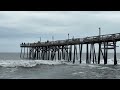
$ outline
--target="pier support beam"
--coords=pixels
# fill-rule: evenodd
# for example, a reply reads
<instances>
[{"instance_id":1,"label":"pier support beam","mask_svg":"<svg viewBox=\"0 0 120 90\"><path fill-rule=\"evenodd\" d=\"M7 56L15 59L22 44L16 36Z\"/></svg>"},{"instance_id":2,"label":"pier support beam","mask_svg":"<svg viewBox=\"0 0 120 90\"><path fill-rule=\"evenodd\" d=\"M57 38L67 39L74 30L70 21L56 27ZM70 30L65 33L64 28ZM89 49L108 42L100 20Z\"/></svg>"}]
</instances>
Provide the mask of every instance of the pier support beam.
<instances>
[{"instance_id":1,"label":"pier support beam","mask_svg":"<svg viewBox=\"0 0 120 90\"><path fill-rule=\"evenodd\" d=\"M96 54L95 49L95 45L93 43L93 65L95 61L96 65L97 63Z\"/></svg>"},{"instance_id":2,"label":"pier support beam","mask_svg":"<svg viewBox=\"0 0 120 90\"><path fill-rule=\"evenodd\" d=\"M79 43L79 48L80 60L80 65L82 61L81 62L82 52L82 46L84 45L80 44Z\"/></svg>"},{"instance_id":3,"label":"pier support beam","mask_svg":"<svg viewBox=\"0 0 120 90\"><path fill-rule=\"evenodd\" d=\"M76 52L76 60L78 60L77 49L77 45L75 46Z\"/></svg>"},{"instance_id":4,"label":"pier support beam","mask_svg":"<svg viewBox=\"0 0 120 90\"><path fill-rule=\"evenodd\" d=\"M23 60L25 57L25 46L24 49Z\"/></svg>"},{"instance_id":5,"label":"pier support beam","mask_svg":"<svg viewBox=\"0 0 120 90\"><path fill-rule=\"evenodd\" d=\"M104 64L107 64L106 55L106 43L104 41Z\"/></svg>"},{"instance_id":6,"label":"pier support beam","mask_svg":"<svg viewBox=\"0 0 120 90\"><path fill-rule=\"evenodd\" d=\"M88 44L86 44L87 48L86 46L86 64L89 64L89 49Z\"/></svg>"},{"instance_id":7,"label":"pier support beam","mask_svg":"<svg viewBox=\"0 0 120 90\"><path fill-rule=\"evenodd\" d=\"M20 58L22 58L22 46L21 49Z\"/></svg>"},{"instance_id":8,"label":"pier support beam","mask_svg":"<svg viewBox=\"0 0 120 90\"><path fill-rule=\"evenodd\" d=\"M58 60L60 60L60 54L59 47L60 49L59 45L57 48L58 52Z\"/></svg>"},{"instance_id":9,"label":"pier support beam","mask_svg":"<svg viewBox=\"0 0 120 90\"><path fill-rule=\"evenodd\" d=\"M99 47L98 54L98 64L100 64L100 60L101 50L101 43L99 43Z\"/></svg>"},{"instance_id":10,"label":"pier support beam","mask_svg":"<svg viewBox=\"0 0 120 90\"><path fill-rule=\"evenodd\" d=\"M28 50L28 46L27 49L27 60L28 58L28 52L29 54Z\"/></svg>"},{"instance_id":11,"label":"pier support beam","mask_svg":"<svg viewBox=\"0 0 120 90\"><path fill-rule=\"evenodd\" d=\"M69 54L69 61L73 60L72 59L72 45L70 45Z\"/></svg>"},{"instance_id":12,"label":"pier support beam","mask_svg":"<svg viewBox=\"0 0 120 90\"><path fill-rule=\"evenodd\" d=\"M108 42L106 42L105 53L105 64L107 64L108 52Z\"/></svg>"},{"instance_id":13,"label":"pier support beam","mask_svg":"<svg viewBox=\"0 0 120 90\"><path fill-rule=\"evenodd\" d=\"M116 41L113 42L114 46L114 65L117 65L116 53Z\"/></svg>"},{"instance_id":14,"label":"pier support beam","mask_svg":"<svg viewBox=\"0 0 120 90\"><path fill-rule=\"evenodd\" d=\"M74 52L73 61L73 65L75 62L75 44L74 46Z\"/></svg>"},{"instance_id":15,"label":"pier support beam","mask_svg":"<svg viewBox=\"0 0 120 90\"><path fill-rule=\"evenodd\" d=\"M90 60L89 60L91 64L92 53L93 49L92 46L92 45L91 43L90 50Z\"/></svg>"}]
</instances>

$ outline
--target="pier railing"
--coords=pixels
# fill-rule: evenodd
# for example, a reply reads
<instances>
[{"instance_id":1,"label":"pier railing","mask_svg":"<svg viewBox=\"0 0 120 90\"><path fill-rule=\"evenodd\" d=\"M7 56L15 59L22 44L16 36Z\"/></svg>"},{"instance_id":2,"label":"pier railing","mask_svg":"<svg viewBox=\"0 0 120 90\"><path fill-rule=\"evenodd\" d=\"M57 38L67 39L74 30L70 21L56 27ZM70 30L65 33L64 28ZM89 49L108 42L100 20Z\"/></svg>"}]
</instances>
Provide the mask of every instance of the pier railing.
<instances>
[{"instance_id":1,"label":"pier railing","mask_svg":"<svg viewBox=\"0 0 120 90\"><path fill-rule=\"evenodd\" d=\"M120 33L115 33L117 34L109 34L97 36L87 37L83 38L79 38L69 39L64 40L50 41L43 42L29 43L24 43L20 44L20 47L27 47L42 46L46 46L61 45L66 45L70 44L68 45L81 44L92 43L105 42L116 41L120 41Z\"/></svg>"}]
</instances>

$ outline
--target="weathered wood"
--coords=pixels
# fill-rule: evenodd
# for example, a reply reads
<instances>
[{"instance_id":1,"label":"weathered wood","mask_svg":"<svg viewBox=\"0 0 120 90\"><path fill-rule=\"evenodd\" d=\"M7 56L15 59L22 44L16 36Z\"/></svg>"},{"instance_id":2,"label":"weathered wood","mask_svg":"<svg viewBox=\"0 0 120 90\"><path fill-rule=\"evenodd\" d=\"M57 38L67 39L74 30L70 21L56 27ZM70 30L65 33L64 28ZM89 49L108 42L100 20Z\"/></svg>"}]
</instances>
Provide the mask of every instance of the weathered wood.
<instances>
[{"instance_id":1,"label":"weathered wood","mask_svg":"<svg viewBox=\"0 0 120 90\"><path fill-rule=\"evenodd\" d=\"M80 65L82 61L82 59L81 61L82 57L82 47L83 45L81 43L80 52Z\"/></svg>"},{"instance_id":2,"label":"weathered wood","mask_svg":"<svg viewBox=\"0 0 120 90\"><path fill-rule=\"evenodd\" d=\"M59 45L58 47L58 60L60 60L60 57L59 54L60 56L59 51Z\"/></svg>"},{"instance_id":3,"label":"weathered wood","mask_svg":"<svg viewBox=\"0 0 120 90\"><path fill-rule=\"evenodd\" d=\"M67 55L67 59L69 62L69 57L68 48L68 44L67 46L67 50L66 51Z\"/></svg>"},{"instance_id":4,"label":"weathered wood","mask_svg":"<svg viewBox=\"0 0 120 90\"><path fill-rule=\"evenodd\" d=\"M106 49L105 53L106 59L105 57L106 61L106 65L107 63L108 53L108 49ZM106 47L108 47L108 42L106 42Z\"/></svg>"},{"instance_id":5,"label":"weathered wood","mask_svg":"<svg viewBox=\"0 0 120 90\"><path fill-rule=\"evenodd\" d=\"M104 60L104 53L103 53L101 48L101 53L103 57Z\"/></svg>"},{"instance_id":6,"label":"weathered wood","mask_svg":"<svg viewBox=\"0 0 120 90\"><path fill-rule=\"evenodd\" d=\"M39 55L38 50L38 46L36 50L37 56L37 61L38 59L38 53Z\"/></svg>"},{"instance_id":7,"label":"weathered wood","mask_svg":"<svg viewBox=\"0 0 120 90\"><path fill-rule=\"evenodd\" d=\"M70 62L72 59L72 45L70 45L69 56Z\"/></svg>"},{"instance_id":8,"label":"weathered wood","mask_svg":"<svg viewBox=\"0 0 120 90\"><path fill-rule=\"evenodd\" d=\"M40 48L40 60L42 60L42 50Z\"/></svg>"},{"instance_id":9,"label":"weathered wood","mask_svg":"<svg viewBox=\"0 0 120 90\"><path fill-rule=\"evenodd\" d=\"M65 46L62 46L62 59L64 59L64 58L63 55L64 57L63 48Z\"/></svg>"},{"instance_id":10,"label":"weathered wood","mask_svg":"<svg viewBox=\"0 0 120 90\"><path fill-rule=\"evenodd\" d=\"M80 38L64 40L52 41L43 42L31 43L25 44L27 43L23 43L20 45L21 49L20 58L35 59L50 60L54 60L58 59L59 60L63 59L65 60L72 61L72 57L73 59L73 63L75 63L75 60L78 60L78 56L81 56L80 57L80 62L81 64L82 51L82 47L84 44L87 45L86 50L86 64L91 63L92 58L93 59L93 63L95 62L99 64L100 64L100 60L101 56L102 55L104 59L104 64L107 64L108 50L109 49L114 49L114 65L118 64L117 63L116 50L116 42L119 41L120 41L120 33L117 34L105 35L96 36L92 37ZM96 60L95 44L99 44L98 55L98 56ZM79 45L79 55L78 54L77 49L77 45ZM73 54L75 55L72 55L72 45L74 45ZM104 48L101 48L101 44L104 44ZM27 50L27 55L25 52L25 47ZM24 50L23 54L22 52L22 46ZM89 45L91 45L90 48L90 53L89 50ZM104 53L103 54L102 49L104 49ZM29 47L29 52L28 50ZM114 43L111 43L112 42Z\"/></svg>"},{"instance_id":11,"label":"weathered wood","mask_svg":"<svg viewBox=\"0 0 120 90\"><path fill-rule=\"evenodd\" d=\"M44 59L44 51L42 46L42 52L41 55L43 61Z\"/></svg>"},{"instance_id":12,"label":"weathered wood","mask_svg":"<svg viewBox=\"0 0 120 90\"><path fill-rule=\"evenodd\" d=\"M61 49L60 51L60 61L61 59Z\"/></svg>"},{"instance_id":13,"label":"weathered wood","mask_svg":"<svg viewBox=\"0 0 120 90\"><path fill-rule=\"evenodd\" d=\"M113 42L114 46L114 65L117 65L117 61L116 54L116 42Z\"/></svg>"},{"instance_id":14,"label":"weathered wood","mask_svg":"<svg viewBox=\"0 0 120 90\"><path fill-rule=\"evenodd\" d=\"M106 47L105 49L106 45L106 42L104 42L104 64L107 64L106 55Z\"/></svg>"},{"instance_id":15,"label":"weathered wood","mask_svg":"<svg viewBox=\"0 0 120 90\"><path fill-rule=\"evenodd\" d=\"M53 60L53 49L51 52L51 60Z\"/></svg>"},{"instance_id":16,"label":"weathered wood","mask_svg":"<svg viewBox=\"0 0 120 90\"><path fill-rule=\"evenodd\" d=\"M90 63L89 62L89 49L88 44L86 44L87 48L86 46L86 64Z\"/></svg>"},{"instance_id":17,"label":"weathered wood","mask_svg":"<svg viewBox=\"0 0 120 90\"><path fill-rule=\"evenodd\" d=\"M22 46L21 49L20 58L22 58Z\"/></svg>"},{"instance_id":18,"label":"weathered wood","mask_svg":"<svg viewBox=\"0 0 120 90\"><path fill-rule=\"evenodd\" d=\"M74 46L74 52L73 61L73 65L75 62L75 44Z\"/></svg>"},{"instance_id":19,"label":"weathered wood","mask_svg":"<svg viewBox=\"0 0 120 90\"><path fill-rule=\"evenodd\" d=\"M91 64L91 60L92 50L92 45L91 43L90 50L90 62Z\"/></svg>"},{"instance_id":20,"label":"weathered wood","mask_svg":"<svg viewBox=\"0 0 120 90\"><path fill-rule=\"evenodd\" d=\"M24 49L23 60L25 57L25 46Z\"/></svg>"},{"instance_id":21,"label":"weathered wood","mask_svg":"<svg viewBox=\"0 0 120 90\"><path fill-rule=\"evenodd\" d=\"M28 58L28 52L29 54L28 50L28 46L27 49L27 60Z\"/></svg>"},{"instance_id":22,"label":"weathered wood","mask_svg":"<svg viewBox=\"0 0 120 90\"><path fill-rule=\"evenodd\" d=\"M39 47L44 46L55 46L62 45L60 46L65 45L72 45L77 44L75 45L80 44L94 43L105 42L103 41L108 42L113 42L114 40L119 41L120 41L120 33L117 33L113 34L104 35L96 36L82 38L79 38L69 39L69 41L67 40L51 41L49 42L41 42L25 44L21 43L23 44L20 44L20 47L32 47L41 46Z\"/></svg>"},{"instance_id":23,"label":"weathered wood","mask_svg":"<svg viewBox=\"0 0 120 90\"><path fill-rule=\"evenodd\" d=\"M100 60L101 50L101 43L99 43L99 47L98 54L98 64L100 64Z\"/></svg>"},{"instance_id":24,"label":"weathered wood","mask_svg":"<svg viewBox=\"0 0 120 90\"><path fill-rule=\"evenodd\" d=\"M94 50L93 55L93 64L95 62L97 64L96 54L95 49L94 43L93 45L93 52Z\"/></svg>"},{"instance_id":25,"label":"weathered wood","mask_svg":"<svg viewBox=\"0 0 120 90\"><path fill-rule=\"evenodd\" d=\"M54 53L54 58L56 61L56 48L55 46Z\"/></svg>"},{"instance_id":26,"label":"weathered wood","mask_svg":"<svg viewBox=\"0 0 120 90\"><path fill-rule=\"evenodd\" d=\"M77 49L77 45L75 45L76 56L76 60L78 60Z\"/></svg>"},{"instance_id":27,"label":"weathered wood","mask_svg":"<svg viewBox=\"0 0 120 90\"><path fill-rule=\"evenodd\" d=\"M65 49L63 49L63 58L65 61Z\"/></svg>"},{"instance_id":28,"label":"weathered wood","mask_svg":"<svg viewBox=\"0 0 120 90\"><path fill-rule=\"evenodd\" d=\"M91 46L92 50L92 55L93 61L92 59L93 65L95 61L94 58L94 44L91 44L92 48Z\"/></svg>"},{"instance_id":29,"label":"weathered wood","mask_svg":"<svg viewBox=\"0 0 120 90\"><path fill-rule=\"evenodd\" d=\"M40 59L40 46L39 48L39 61Z\"/></svg>"},{"instance_id":30,"label":"weathered wood","mask_svg":"<svg viewBox=\"0 0 120 90\"><path fill-rule=\"evenodd\" d=\"M67 46L65 46L65 60L68 60L68 55L67 50Z\"/></svg>"},{"instance_id":31,"label":"weathered wood","mask_svg":"<svg viewBox=\"0 0 120 90\"><path fill-rule=\"evenodd\" d=\"M70 62L70 49L71 49L69 45L68 47L68 62Z\"/></svg>"},{"instance_id":32,"label":"weathered wood","mask_svg":"<svg viewBox=\"0 0 120 90\"><path fill-rule=\"evenodd\" d=\"M32 48L29 48L29 59L31 59L31 52Z\"/></svg>"},{"instance_id":33,"label":"weathered wood","mask_svg":"<svg viewBox=\"0 0 120 90\"><path fill-rule=\"evenodd\" d=\"M48 47L49 48L48 53L48 60L50 60L50 48Z\"/></svg>"}]
</instances>

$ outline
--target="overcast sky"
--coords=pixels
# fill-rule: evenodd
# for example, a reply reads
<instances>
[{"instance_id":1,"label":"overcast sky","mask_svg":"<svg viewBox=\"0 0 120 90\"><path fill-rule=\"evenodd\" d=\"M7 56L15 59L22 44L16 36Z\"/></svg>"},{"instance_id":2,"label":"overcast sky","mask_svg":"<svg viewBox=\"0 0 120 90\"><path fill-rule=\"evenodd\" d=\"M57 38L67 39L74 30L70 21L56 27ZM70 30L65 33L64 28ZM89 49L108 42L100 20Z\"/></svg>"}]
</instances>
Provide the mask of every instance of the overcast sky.
<instances>
[{"instance_id":1,"label":"overcast sky","mask_svg":"<svg viewBox=\"0 0 120 90\"><path fill-rule=\"evenodd\" d=\"M20 52L20 43L25 42L35 42L41 39L42 41L51 40L52 40L52 36L54 36L54 40L66 39L68 36L67 37L68 32L70 34L70 38L74 37L78 38L82 37L98 35L98 28L101 27L102 33L103 34L109 34L116 33L120 33L120 12L118 11L94 11L0 11L0 52ZM120 48L117 48L118 53L120 50ZM120 45L120 43L117 43L117 45Z\"/></svg>"}]
</instances>

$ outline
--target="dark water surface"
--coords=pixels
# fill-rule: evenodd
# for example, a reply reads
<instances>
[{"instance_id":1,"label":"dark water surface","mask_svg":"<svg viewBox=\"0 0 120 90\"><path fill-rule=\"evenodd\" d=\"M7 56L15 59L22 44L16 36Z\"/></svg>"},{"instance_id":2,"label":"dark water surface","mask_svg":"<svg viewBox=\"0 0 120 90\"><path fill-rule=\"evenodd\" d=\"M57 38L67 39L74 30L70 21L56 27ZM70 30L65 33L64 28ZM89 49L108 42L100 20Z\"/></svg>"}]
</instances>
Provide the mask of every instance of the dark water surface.
<instances>
[{"instance_id":1,"label":"dark water surface","mask_svg":"<svg viewBox=\"0 0 120 90\"><path fill-rule=\"evenodd\" d=\"M105 65L85 64L74 64L76 65L68 64L51 65L47 64L46 65L42 64L36 64L36 65L32 67L28 67L24 66L24 68L22 65L20 66L16 66L19 65L15 63L16 59L20 64L26 64L25 63L21 63L19 56L19 53L15 53L9 54L2 53L1 55L0 53L0 79L120 79L120 66L119 64L115 66L111 64ZM12 62L12 65L17 65L14 67L12 67L8 64ZM28 62L28 64L32 65L33 64L32 62ZM108 55L110 56L112 55ZM118 56L120 56L119 54ZM111 58L113 57L109 57ZM9 63L8 61L9 59ZM5 66L6 65L8 66Z\"/></svg>"},{"instance_id":2,"label":"dark water surface","mask_svg":"<svg viewBox=\"0 0 120 90\"><path fill-rule=\"evenodd\" d=\"M34 67L29 68L31 67L18 67L10 68L0 67L0 78L9 79L119 79L120 77L120 66L118 65L119 66L107 65L106 66L100 65L38 65Z\"/></svg>"}]
</instances>

